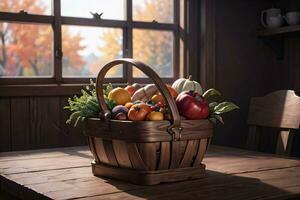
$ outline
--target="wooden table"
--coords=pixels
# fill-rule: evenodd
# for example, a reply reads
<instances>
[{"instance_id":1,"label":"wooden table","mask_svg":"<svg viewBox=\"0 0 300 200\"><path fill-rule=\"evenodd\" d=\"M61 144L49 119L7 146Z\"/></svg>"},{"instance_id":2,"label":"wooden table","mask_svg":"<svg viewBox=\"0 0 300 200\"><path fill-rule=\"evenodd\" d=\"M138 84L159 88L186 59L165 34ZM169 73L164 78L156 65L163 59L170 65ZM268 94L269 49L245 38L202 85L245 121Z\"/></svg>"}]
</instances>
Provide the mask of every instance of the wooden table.
<instances>
[{"instance_id":1,"label":"wooden table","mask_svg":"<svg viewBox=\"0 0 300 200\"><path fill-rule=\"evenodd\" d=\"M124 200L131 199L152 199L159 200L180 199L184 200L195 199L229 199L227 200L239 199L243 200L250 199L300 199L300 160L282 157L237 149L215 146L211 146L204 162L207 167L207 172L205 177L201 179L154 186L139 186L119 181L95 177L92 175L90 164L92 157L87 147L64 148L17 152L3 153L0 154L0 175L1 190L23 199L76 199L107 200L120 199Z\"/></svg>"}]
</instances>

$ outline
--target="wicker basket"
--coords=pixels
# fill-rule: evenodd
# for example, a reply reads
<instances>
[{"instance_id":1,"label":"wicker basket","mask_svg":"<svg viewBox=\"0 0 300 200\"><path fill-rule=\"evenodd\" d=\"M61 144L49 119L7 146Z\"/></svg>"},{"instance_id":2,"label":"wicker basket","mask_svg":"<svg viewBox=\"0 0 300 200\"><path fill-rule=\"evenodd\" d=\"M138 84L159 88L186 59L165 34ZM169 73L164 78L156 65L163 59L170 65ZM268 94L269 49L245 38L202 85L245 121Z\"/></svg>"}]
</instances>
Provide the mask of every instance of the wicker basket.
<instances>
[{"instance_id":1,"label":"wicker basket","mask_svg":"<svg viewBox=\"0 0 300 200\"><path fill-rule=\"evenodd\" d=\"M131 59L117 59L105 65L98 74L96 87L99 104L103 111L100 115L100 118L90 118L85 120L85 132L88 137L88 141L90 149L95 159L92 163L92 170L94 175L118 179L142 185L154 185L163 182L170 182L198 178L204 175L205 170L205 166L201 163L206 151L209 140L213 133L213 125L207 120L181 120L176 105L167 88L156 73L149 67L138 61ZM167 105L171 112L172 121L123 121L110 119L110 112L105 103L103 96L103 85L104 77L109 69L120 64L129 64L138 68L152 79L166 100Z\"/></svg>"}]
</instances>

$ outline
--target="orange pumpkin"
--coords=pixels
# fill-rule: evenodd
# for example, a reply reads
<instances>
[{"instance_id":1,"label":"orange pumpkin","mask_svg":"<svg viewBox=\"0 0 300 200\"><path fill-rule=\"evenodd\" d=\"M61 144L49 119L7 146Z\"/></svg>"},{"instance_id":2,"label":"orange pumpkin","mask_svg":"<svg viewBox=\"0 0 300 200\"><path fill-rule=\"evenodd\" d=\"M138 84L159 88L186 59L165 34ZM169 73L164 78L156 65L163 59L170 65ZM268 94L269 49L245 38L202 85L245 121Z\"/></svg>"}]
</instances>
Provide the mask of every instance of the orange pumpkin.
<instances>
[{"instance_id":1,"label":"orange pumpkin","mask_svg":"<svg viewBox=\"0 0 300 200\"><path fill-rule=\"evenodd\" d=\"M144 103L139 103L141 104L136 104L132 106L128 112L128 119L134 121L141 121L145 120L145 119L147 115L151 110L149 106Z\"/></svg>"},{"instance_id":2,"label":"orange pumpkin","mask_svg":"<svg viewBox=\"0 0 300 200\"><path fill-rule=\"evenodd\" d=\"M124 89L120 87L117 87L110 91L108 95L108 99L113 100L114 100L117 105L124 105L128 102L131 102L131 97L127 90Z\"/></svg>"}]
</instances>

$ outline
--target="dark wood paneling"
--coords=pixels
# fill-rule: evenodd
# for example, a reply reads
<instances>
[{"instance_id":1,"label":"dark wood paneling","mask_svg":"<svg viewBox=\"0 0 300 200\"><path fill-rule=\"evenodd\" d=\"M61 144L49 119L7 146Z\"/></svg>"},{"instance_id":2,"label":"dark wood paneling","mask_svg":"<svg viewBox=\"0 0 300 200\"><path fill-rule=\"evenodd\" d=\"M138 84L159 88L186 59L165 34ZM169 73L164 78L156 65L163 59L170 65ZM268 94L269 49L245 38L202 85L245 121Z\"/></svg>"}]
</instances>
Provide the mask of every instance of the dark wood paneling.
<instances>
[{"instance_id":1,"label":"dark wood paneling","mask_svg":"<svg viewBox=\"0 0 300 200\"><path fill-rule=\"evenodd\" d=\"M213 69L214 65L205 65L205 61L201 56L201 77L205 76L203 85L214 86L223 94L224 99L232 101L239 105L241 109L237 111L224 115L225 125L217 125L214 139L214 143L218 144L231 146L244 147L248 130L247 117L250 98L257 96L263 96L268 93L276 90L285 89L289 89L300 90L300 41L299 37L291 38L285 40L285 56L284 60L277 60L276 55L273 50L264 44L264 42L256 37L257 30L262 28L260 22L260 14L263 9L270 8L274 2L278 2L278 7L282 8L283 12L295 9L300 10L300 2L292 0L286 1L259 0L247 1L231 0L227 1L215 0L214 17L208 17L212 12L206 14L206 20L202 19L201 27L203 27L203 21L212 28L215 28L215 42L212 35L206 37L202 40L215 45L215 59L210 52L208 55L211 63L215 63L215 69ZM202 42L201 49L207 50L206 46ZM207 6L208 10L213 8Z\"/></svg>"},{"instance_id":2,"label":"dark wood paneling","mask_svg":"<svg viewBox=\"0 0 300 200\"><path fill-rule=\"evenodd\" d=\"M28 135L30 143L30 148L39 148L58 147L63 145L63 138L60 134L59 119L60 114L59 111L59 97L27 97L29 100L29 107L30 111L28 116L30 120L30 130Z\"/></svg>"},{"instance_id":3,"label":"dark wood paneling","mask_svg":"<svg viewBox=\"0 0 300 200\"><path fill-rule=\"evenodd\" d=\"M213 87L215 87L215 82L216 74L215 76L216 64L216 16L215 12L216 10L216 0L201 0L201 25L200 48L201 46L200 53L200 80L203 88L206 89Z\"/></svg>"},{"instance_id":4,"label":"dark wood paneling","mask_svg":"<svg viewBox=\"0 0 300 200\"><path fill-rule=\"evenodd\" d=\"M60 128L61 134L63 134L64 135L66 139L64 142L64 146L73 146L84 145L88 142L86 142L86 138L83 134L83 124L79 123L77 127L74 127L72 123L72 125L68 124L65 123L68 118L71 112L62 108L67 105L68 97L65 96L60 98L60 107L59 105L60 111L60 124L61 130Z\"/></svg>"},{"instance_id":5,"label":"dark wood paneling","mask_svg":"<svg viewBox=\"0 0 300 200\"><path fill-rule=\"evenodd\" d=\"M300 37L296 37L294 38L290 38L286 39L285 46L285 53L286 57L285 57L287 64L287 66L285 66L289 72L289 86L292 90L293 89L298 92L300 91L300 56L299 58L300 52Z\"/></svg>"},{"instance_id":6,"label":"dark wood paneling","mask_svg":"<svg viewBox=\"0 0 300 200\"><path fill-rule=\"evenodd\" d=\"M86 139L82 132L82 123L75 127L65 124L70 112L62 108L67 104L67 97L53 96L48 96L46 97L0 97L0 111L2 114L0 118L0 151L21 150L45 148L86 145Z\"/></svg>"},{"instance_id":7,"label":"dark wood paneling","mask_svg":"<svg viewBox=\"0 0 300 200\"><path fill-rule=\"evenodd\" d=\"M30 140L30 110L30 106L29 99L25 97L17 97L15 98L11 98L11 138L12 150L22 150L30 148L32 148L32 144Z\"/></svg>"},{"instance_id":8,"label":"dark wood paneling","mask_svg":"<svg viewBox=\"0 0 300 200\"><path fill-rule=\"evenodd\" d=\"M10 120L11 116L10 109L10 99L7 97L1 97L0 100L0 111L1 115L0 124L0 152L3 151L7 151L11 150L11 146L10 135L11 132L10 127Z\"/></svg>"},{"instance_id":9,"label":"dark wood paneling","mask_svg":"<svg viewBox=\"0 0 300 200\"><path fill-rule=\"evenodd\" d=\"M226 1L216 0L215 5L215 63L216 65L214 73L215 79L215 86L223 95L224 99L232 101L239 105L241 109L237 111L224 115L225 125L218 125L215 132L214 143L231 146L244 147L248 130L247 119L248 110L250 98L256 96L262 96L270 92L281 89L287 89L288 72L285 68L285 61L276 59L275 53L259 39L256 36L256 31L261 28L260 21L260 11L273 5L270 0L262 0L246 1L232 0Z\"/></svg>"},{"instance_id":10,"label":"dark wood paneling","mask_svg":"<svg viewBox=\"0 0 300 200\"><path fill-rule=\"evenodd\" d=\"M200 41L200 31L201 27L199 26L200 22L200 14L199 10L200 6L200 1L196 0L187 0L187 13L189 13L187 17L187 26L185 27L186 35L186 48L187 64L186 62L187 70L187 75L191 75L193 76L195 80L199 80L200 74L199 76L200 70L199 71L200 64L199 60L200 50L200 45L199 47Z\"/></svg>"}]
</instances>

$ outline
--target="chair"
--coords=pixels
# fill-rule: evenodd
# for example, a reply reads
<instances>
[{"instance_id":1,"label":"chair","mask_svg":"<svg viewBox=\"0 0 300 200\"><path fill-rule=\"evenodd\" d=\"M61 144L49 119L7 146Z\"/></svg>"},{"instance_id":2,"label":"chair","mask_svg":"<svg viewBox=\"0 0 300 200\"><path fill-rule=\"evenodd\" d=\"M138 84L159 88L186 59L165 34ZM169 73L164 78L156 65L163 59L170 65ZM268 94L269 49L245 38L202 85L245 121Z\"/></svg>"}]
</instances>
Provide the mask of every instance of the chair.
<instances>
[{"instance_id":1,"label":"chair","mask_svg":"<svg viewBox=\"0 0 300 200\"><path fill-rule=\"evenodd\" d=\"M261 134L261 128L263 127L278 128L278 137L277 137L275 153L283 155L290 155L291 153L292 144L294 135L297 129L299 130L300 120L300 97L296 95L294 91L290 90L281 90L270 93L263 97L256 97L251 99L249 110L248 120L249 128L247 141L246 148L252 150L257 150L260 144Z\"/></svg>"}]
</instances>

